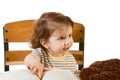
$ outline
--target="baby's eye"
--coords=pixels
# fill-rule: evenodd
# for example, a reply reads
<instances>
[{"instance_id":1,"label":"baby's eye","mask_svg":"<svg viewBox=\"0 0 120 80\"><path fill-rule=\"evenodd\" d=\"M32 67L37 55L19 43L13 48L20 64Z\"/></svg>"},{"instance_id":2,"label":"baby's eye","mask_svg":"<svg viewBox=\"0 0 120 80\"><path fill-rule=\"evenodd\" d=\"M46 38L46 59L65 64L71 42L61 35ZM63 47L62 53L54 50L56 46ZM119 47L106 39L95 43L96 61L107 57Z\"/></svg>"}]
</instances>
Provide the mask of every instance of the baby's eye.
<instances>
[{"instance_id":1,"label":"baby's eye","mask_svg":"<svg viewBox=\"0 0 120 80\"><path fill-rule=\"evenodd\" d=\"M60 40L64 40L66 38L64 37L60 37Z\"/></svg>"},{"instance_id":2,"label":"baby's eye","mask_svg":"<svg viewBox=\"0 0 120 80\"><path fill-rule=\"evenodd\" d=\"M71 37L73 35L71 34L68 36Z\"/></svg>"}]
</instances>

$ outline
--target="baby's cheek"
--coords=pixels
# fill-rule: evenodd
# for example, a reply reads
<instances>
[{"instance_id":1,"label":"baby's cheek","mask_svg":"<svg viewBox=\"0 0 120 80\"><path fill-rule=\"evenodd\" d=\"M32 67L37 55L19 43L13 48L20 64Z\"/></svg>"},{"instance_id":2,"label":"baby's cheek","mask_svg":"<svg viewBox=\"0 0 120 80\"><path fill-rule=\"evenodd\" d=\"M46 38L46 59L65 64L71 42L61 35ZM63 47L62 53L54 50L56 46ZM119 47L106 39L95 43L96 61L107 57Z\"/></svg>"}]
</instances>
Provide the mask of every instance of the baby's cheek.
<instances>
[{"instance_id":1,"label":"baby's cheek","mask_svg":"<svg viewBox=\"0 0 120 80\"><path fill-rule=\"evenodd\" d=\"M70 48L73 44L73 43L72 41L70 44Z\"/></svg>"}]
</instances>

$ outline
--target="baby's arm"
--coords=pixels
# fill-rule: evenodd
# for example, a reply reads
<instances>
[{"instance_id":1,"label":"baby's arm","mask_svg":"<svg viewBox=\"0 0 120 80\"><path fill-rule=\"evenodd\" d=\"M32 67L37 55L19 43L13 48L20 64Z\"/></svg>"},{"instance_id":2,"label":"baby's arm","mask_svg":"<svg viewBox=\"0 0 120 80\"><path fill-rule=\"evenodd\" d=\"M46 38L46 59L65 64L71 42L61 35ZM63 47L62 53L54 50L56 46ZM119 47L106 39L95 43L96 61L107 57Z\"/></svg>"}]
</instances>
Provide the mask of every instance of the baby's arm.
<instances>
[{"instance_id":1,"label":"baby's arm","mask_svg":"<svg viewBox=\"0 0 120 80\"><path fill-rule=\"evenodd\" d=\"M43 74L43 66L40 62L40 60L39 56L38 56L34 54L30 54L26 56L24 61L25 65L29 68L32 73L35 74L41 79Z\"/></svg>"}]
</instances>

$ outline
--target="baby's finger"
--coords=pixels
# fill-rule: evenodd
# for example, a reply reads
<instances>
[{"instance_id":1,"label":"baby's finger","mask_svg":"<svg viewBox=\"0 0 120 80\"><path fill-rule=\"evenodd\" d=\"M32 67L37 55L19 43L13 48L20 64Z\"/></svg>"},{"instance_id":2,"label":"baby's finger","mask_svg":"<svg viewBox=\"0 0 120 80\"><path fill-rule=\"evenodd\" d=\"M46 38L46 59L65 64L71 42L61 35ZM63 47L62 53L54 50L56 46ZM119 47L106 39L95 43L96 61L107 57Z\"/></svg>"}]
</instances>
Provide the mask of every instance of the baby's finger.
<instances>
[{"instance_id":1,"label":"baby's finger","mask_svg":"<svg viewBox=\"0 0 120 80\"><path fill-rule=\"evenodd\" d=\"M35 67L33 67L30 69L33 74L35 74L37 72L37 68Z\"/></svg>"},{"instance_id":2,"label":"baby's finger","mask_svg":"<svg viewBox=\"0 0 120 80\"><path fill-rule=\"evenodd\" d=\"M42 79L43 75L43 70L38 70L38 73L37 74L40 79Z\"/></svg>"}]
</instances>

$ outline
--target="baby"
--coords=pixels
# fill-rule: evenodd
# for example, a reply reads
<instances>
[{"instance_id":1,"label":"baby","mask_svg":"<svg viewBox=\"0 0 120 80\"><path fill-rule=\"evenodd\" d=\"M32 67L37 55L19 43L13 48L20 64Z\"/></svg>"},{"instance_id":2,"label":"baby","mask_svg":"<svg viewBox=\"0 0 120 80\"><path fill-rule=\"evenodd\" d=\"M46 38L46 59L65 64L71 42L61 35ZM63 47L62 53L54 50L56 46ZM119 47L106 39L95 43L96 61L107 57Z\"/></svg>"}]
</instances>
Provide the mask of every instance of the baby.
<instances>
[{"instance_id":1,"label":"baby","mask_svg":"<svg viewBox=\"0 0 120 80\"><path fill-rule=\"evenodd\" d=\"M34 32L30 39L31 45L31 46L33 49L32 53L26 56L24 63L25 61L25 64L32 73L37 75L40 79L42 79L44 72L53 69L51 68L55 68L65 70L69 70L73 72L77 70L76 61L74 57L69 51L73 43L72 33L73 29L73 21L69 17L57 12L46 12L45 14L44 12L38 20L37 19L34 28Z\"/></svg>"}]
</instances>

